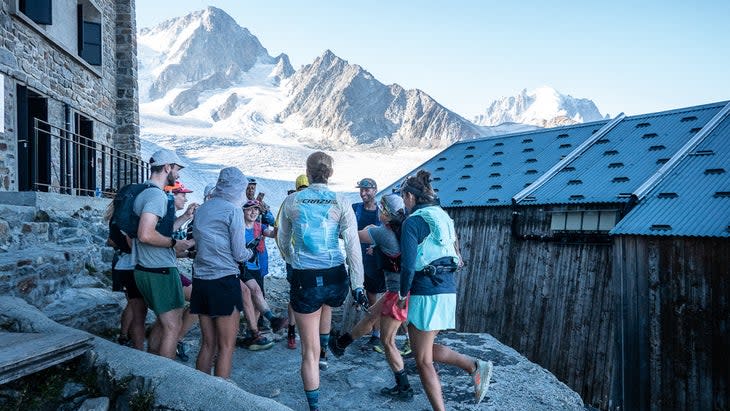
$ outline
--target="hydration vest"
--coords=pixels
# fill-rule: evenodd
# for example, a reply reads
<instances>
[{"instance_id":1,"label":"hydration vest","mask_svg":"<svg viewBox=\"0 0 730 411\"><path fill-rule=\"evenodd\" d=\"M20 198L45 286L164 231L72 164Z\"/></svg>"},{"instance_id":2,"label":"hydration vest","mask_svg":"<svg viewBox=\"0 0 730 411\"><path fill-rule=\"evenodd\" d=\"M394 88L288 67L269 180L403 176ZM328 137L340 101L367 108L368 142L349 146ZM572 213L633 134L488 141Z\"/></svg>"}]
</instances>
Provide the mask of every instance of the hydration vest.
<instances>
[{"instance_id":1,"label":"hydration vest","mask_svg":"<svg viewBox=\"0 0 730 411\"><path fill-rule=\"evenodd\" d=\"M418 245L415 266L415 271L420 271L432 262L440 258L447 257L452 257L455 264L459 262L459 258L456 252L455 246L456 236L453 221L443 209L437 206L429 206L419 209L412 213L411 216L421 216L430 228L430 232L426 238Z\"/></svg>"}]
</instances>

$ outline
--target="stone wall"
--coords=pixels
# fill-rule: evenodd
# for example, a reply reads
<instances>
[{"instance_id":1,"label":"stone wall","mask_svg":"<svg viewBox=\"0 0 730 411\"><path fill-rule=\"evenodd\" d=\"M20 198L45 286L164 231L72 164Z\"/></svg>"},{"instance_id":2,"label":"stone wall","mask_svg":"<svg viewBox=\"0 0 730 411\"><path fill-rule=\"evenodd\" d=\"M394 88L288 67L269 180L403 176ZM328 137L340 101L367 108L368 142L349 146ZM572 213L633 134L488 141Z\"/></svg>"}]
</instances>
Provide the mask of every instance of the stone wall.
<instances>
[{"instance_id":1,"label":"stone wall","mask_svg":"<svg viewBox=\"0 0 730 411\"><path fill-rule=\"evenodd\" d=\"M0 79L3 83L3 102L0 133L0 191L18 191L18 135L16 86L21 85L48 99L48 120L51 125L60 128L54 134L59 134L69 118L66 109L70 108L71 131L79 131L73 129L73 116L77 113L93 121L93 135L94 141L115 147L138 157L140 153L138 103L136 79L136 24L134 18L134 0L96 0L95 3L102 15L102 65L91 66L65 46L53 41L41 27L31 22L23 15L15 14L15 0L0 2ZM58 164L51 172L52 184L59 184ZM58 162L59 151L54 149L52 161ZM97 163L97 180L101 171Z\"/></svg>"}]
</instances>

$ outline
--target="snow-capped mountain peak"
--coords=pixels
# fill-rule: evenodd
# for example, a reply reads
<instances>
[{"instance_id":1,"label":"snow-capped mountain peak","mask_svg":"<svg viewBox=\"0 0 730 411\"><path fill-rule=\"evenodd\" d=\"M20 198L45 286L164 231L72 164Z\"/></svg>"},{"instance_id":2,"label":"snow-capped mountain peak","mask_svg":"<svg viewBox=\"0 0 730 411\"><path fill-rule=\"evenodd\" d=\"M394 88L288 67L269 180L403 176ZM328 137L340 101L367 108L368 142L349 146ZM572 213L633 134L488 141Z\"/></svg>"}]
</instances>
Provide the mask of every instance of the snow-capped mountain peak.
<instances>
[{"instance_id":1,"label":"snow-capped mountain peak","mask_svg":"<svg viewBox=\"0 0 730 411\"><path fill-rule=\"evenodd\" d=\"M569 95L565 95L550 87L544 86L528 92L525 88L517 96L503 97L494 101L489 105L484 114L477 116L474 121L477 125L494 126L506 123L515 123L530 124L542 127L548 127L578 123L594 121L604 118L592 100L581 98L575 98Z\"/></svg>"},{"instance_id":2,"label":"snow-capped mountain peak","mask_svg":"<svg viewBox=\"0 0 730 411\"><path fill-rule=\"evenodd\" d=\"M238 25L235 20L222 10L214 7L209 7L182 17L167 20L152 28L141 28L138 37L138 48L140 68L140 94L142 100L154 100L164 96L167 92L182 85L187 85L216 76L220 79L233 80L242 73L247 72L257 63L272 64L282 60L288 66L288 58L280 56L278 60L270 56L258 39L245 28ZM290 66L280 71L293 72Z\"/></svg>"}]
</instances>

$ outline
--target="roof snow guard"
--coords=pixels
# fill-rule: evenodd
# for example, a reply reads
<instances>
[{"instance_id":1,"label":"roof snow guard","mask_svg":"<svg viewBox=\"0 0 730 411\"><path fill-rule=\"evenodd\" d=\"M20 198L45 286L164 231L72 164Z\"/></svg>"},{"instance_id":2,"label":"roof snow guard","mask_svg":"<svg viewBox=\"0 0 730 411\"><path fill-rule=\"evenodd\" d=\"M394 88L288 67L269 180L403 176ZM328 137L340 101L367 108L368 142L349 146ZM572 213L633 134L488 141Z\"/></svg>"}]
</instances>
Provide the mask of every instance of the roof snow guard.
<instances>
[{"instance_id":1,"label":"roof snow guard","mask_svg":"<svg viewBox=\"0 0 730 411\"><path fill-rule=\"evenodd\" d=\"M616 226L609 234L615 235L638 235L730 238L730 163L730 102L656 173L633 193L640 201Z\"/></svg>"},{"instance_id":2,"label":"roof snow guard","mask_svg":"<svg viewBox=\"0 0 730 411\"><path fill-rule=\"evenodd\" d=\"M727 104L723 102L681 109L615 119L601 136L591 139L574 151L547 173L543 174L534 184L516 195L515 200L521 204L573 204L626 203L639 188L660 170L672 170L673 158L688 147L692 141L700 141L710 128ZM581 180L584 184L574 184Z\"/></svg>"}]
</instances>

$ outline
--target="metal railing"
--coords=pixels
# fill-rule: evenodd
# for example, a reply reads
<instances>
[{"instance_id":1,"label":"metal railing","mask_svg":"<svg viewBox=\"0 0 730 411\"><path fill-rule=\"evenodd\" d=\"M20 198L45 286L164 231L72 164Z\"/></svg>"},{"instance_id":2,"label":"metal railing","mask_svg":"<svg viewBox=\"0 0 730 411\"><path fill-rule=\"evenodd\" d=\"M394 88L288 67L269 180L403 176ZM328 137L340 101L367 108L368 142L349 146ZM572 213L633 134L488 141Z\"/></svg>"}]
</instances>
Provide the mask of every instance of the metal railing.
<instances>
[{"instance_id":1,"label":"metal railing","mask_svg":"<svg viewBox=\"0 0 730 411\"><path fill-rule=\"evenodd\" d=\"M149 174L150 167L148 163L135 156L100 142L94 141L92 137L81 135L51 124L36 117L33 121L33 141L31 154L33 163L30 172L30 185L32 191L42 191L81 196L112 197L123 185L144 181Z\"/></svg>"}]
</instances>

